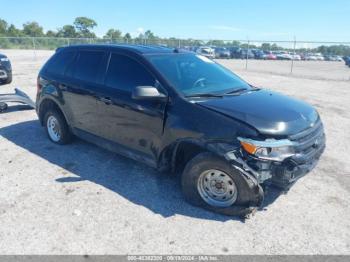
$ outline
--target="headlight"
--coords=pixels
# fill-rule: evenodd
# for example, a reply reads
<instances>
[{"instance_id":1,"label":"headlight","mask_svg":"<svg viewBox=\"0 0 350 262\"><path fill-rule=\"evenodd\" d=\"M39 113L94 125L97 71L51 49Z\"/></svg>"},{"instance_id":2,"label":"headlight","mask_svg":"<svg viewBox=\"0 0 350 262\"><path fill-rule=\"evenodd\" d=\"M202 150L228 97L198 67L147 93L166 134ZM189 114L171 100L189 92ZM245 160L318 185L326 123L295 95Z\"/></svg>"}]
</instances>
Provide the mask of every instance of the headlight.
<instances>
[{"instance_id":1,"label":"headlight","mask_svg":"<svg viewBox=\"0 0 350 262\"><path fill-rule=\"evenodd\" d=\"M295 154L294 147L294 143L287 139L278 140L272 139L268 139L263 141L259 141L245 138L238 137L243 149L250 154L255 156L260 159L276 161L282 161L287 158Z\"/></svg>"},{"instance_id":2,"label":"headlight","mask_svg":"<svg viewBox=\"0 0 350 262\"><path fill-rule=\"evenodd\" d=\"M10 60L7 58L0 58L0 61L4 62L8 62Z\"/></svg>"}]
</instances>

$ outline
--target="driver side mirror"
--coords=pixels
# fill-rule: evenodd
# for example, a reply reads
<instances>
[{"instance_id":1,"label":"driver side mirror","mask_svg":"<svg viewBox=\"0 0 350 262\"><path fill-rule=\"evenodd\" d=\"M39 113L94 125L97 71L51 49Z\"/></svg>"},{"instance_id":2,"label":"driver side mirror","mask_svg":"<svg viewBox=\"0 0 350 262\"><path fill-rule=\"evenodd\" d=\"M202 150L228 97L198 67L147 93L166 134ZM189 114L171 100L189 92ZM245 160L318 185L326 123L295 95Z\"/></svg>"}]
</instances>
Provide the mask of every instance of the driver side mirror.
<instances>
[{"instance_id":1,"label":"driver side mirror","mask_svg":"<svg viewBox=\"0 0 350 262\"><path fill-rule=\"evenodd\" d=\"M132 92L132 98L136 100L158 100L162 101L166 100L167 96L166 95L159 92L158 89L152 86L136 86Z\"/></svg>"}]
</instances>

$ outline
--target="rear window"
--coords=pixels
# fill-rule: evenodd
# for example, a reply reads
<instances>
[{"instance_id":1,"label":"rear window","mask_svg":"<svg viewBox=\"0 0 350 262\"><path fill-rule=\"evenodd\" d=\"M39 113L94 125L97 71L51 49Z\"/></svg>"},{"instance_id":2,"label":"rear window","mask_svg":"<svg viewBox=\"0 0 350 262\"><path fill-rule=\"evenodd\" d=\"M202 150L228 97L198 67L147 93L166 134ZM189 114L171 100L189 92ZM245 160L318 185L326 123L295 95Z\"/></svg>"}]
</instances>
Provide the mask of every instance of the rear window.
<instances>
[{"instance_id":1,"label":"rear window","mask_svg":"<svg viewBox=\"0 0 350 262\"><path fill-rule=\"evenodd\" d=\"M94 83L98 82L98 78L101 67L105 53L106 52L98 51L81 51L79 54L77 61L75 65L75 70L74 77L77 79L85 81Z\"/></svg>"},{"instance_id":2,"label":"rear window","mask_svg":"<svg viewBox=\"0 0 350 262\"><path fill-rule=\"evenodd\" d=\"M47 67L46 71L51 74L57 75L59 76L64 75L66 69L73 61L75 57L76 53L75 51L69 51L65 52L59 52L55 54L55 55L50 61Z\"/></svg>"}]
</instances>

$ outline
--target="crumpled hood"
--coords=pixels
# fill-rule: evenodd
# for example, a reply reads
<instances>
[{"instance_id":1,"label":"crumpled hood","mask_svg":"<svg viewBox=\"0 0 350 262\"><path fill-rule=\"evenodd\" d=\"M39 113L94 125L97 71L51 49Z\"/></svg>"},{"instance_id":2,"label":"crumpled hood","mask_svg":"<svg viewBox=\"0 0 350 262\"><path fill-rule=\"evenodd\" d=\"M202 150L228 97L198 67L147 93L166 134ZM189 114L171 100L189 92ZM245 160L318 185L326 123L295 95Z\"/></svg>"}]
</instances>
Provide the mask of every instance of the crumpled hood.
<instances>
[{"instance_id":1,"label":"crumpled hood","mask_svg":"<svg viewBox=\"0 0 350 262\"><path fill-rule=\"evenodd\" d=\"M275 135L286 136L295 134L312 126L318 121L318 114L314 108L308 104L299 100L268 90L255 91L247 92L237 96L226 96L222 98L214 99L209 99L195 102L207 108L221 113L232 118L237 119L246 123L258 130L262 134L270 136Z\"/></svg>"}]
</instances>

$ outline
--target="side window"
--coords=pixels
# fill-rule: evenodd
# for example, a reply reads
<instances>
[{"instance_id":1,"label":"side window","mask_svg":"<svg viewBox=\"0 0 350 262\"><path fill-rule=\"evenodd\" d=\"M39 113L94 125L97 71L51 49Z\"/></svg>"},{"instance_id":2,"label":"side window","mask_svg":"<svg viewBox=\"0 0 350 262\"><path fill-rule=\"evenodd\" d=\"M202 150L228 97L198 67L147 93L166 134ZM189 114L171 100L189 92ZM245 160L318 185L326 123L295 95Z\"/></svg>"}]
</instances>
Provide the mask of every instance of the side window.
<instances>
[{"instance_id":1,"label":"side window","mask_svg":"<svg viewBox=\"0 0 350 262\"><path fill-rule=\"evenodd\" d=\"M56 54L55 55L49 63L46 71L51 74L62 76L64 73L66 69L73 61L76 55L76 52L74 51L69 51L65 52L60 52Z\"/></svg>"},{"instance_id":2,"label":"side window","mask_svg":"<svg viewBox=\"0 0 350 262\"><path fill-rule=\"evenodd\" d=\"M126 91L130 91L137 86L154 86L156 81L154 77L146 70L144 66L139 63L135 60L124 55L112 54L105 79L105 85L109 87Z\"/></svg>"},{"instance_id":3,"label":"side window","mask_svg":"<svg viewBox=\"0 0 350 262\"><path fill-rule=\"evenodd\" d=\"M80 80L95 83L98 81L98 78L101 67L105 53L100 51L81 51L78 58L74 68L75 68L74 77Z\"/></svg>"}]
</instances>

